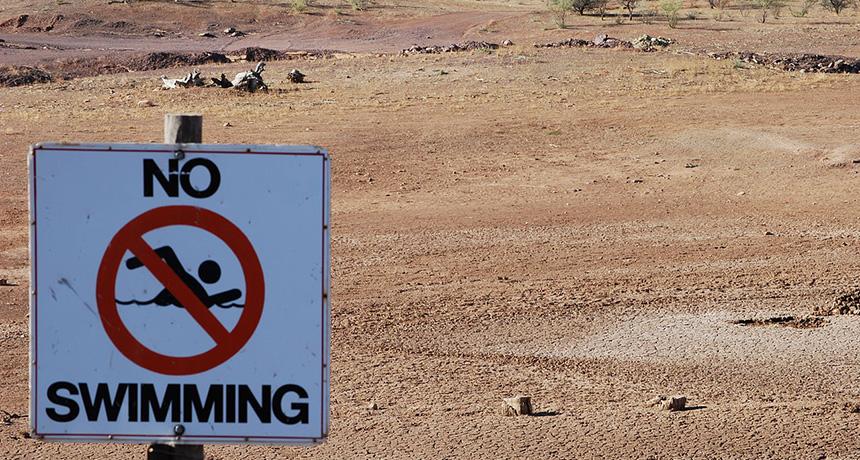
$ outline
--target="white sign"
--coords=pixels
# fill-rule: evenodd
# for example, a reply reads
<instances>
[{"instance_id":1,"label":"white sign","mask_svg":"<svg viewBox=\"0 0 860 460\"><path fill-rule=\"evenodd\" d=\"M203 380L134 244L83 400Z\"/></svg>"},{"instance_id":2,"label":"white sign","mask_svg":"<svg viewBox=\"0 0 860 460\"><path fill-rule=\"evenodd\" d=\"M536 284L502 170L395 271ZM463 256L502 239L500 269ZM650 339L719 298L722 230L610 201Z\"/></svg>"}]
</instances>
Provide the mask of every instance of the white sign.
<instances>
[{"instance_id":1,"label":"white sign","mask_svg":"<svg viewBox=\"0 0 860 460\"><path fill-rule=\"evenodd\" d=\"M92 145L60 144L34 146L30 160L31 260L31 429L37 438L68 441L307 444L321 441L327 436L329 404L329 236L330 162L326 152L314 146L184 145L180 152L175 145Z\"/></svg>"}]
</instances>

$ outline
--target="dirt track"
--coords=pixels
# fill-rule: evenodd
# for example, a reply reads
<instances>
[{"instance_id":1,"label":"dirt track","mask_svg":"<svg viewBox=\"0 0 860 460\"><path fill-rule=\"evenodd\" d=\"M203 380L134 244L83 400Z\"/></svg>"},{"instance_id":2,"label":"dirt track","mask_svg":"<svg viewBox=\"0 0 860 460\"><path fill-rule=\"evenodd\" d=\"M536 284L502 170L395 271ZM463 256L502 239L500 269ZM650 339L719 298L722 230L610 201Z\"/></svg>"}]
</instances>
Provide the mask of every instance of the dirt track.
<instances>
[{"instance_id":1,"label":"dirt track","mask_svg":"<svg viewBox=\"0 0 860 460\"><path fill-rule=\"evenodd\" d=\"M860 147L853 135L860 125L855 96L860 88L857 76L786 73L670 52L638 53L617 50L533 49L530 43L496 52L400 57L366 55L302 63L313 84L287 84L288 63L271 65L271 94L242 95L209 89L160 92L153 72L0 90L0 276L18 285L0 288L0 409L19 414L27 412L27 239L26 152L28 144L41 140L148 141L159 138L164 112L199 111L205 114L208 142L292 142L325 145L334 152L333 254L332 437L317 449L213 447L206 451L216 459L314 458L857 458L859 415L842 408L860 398L856 383L860 318L846 316L826 317L822 327L741 326L731 321L788 315L803 316L859 283L857 187ZM0 458L143 458L141 446L55 445L22 438L26 417L0 424ZM498 414L502 396L531 394L541 417L507 418ZM696 410L668 414L644 406L655 394L685 394ZM827 47L858 57L855 43L846 38ZM641 26L610 30L613 35L631 39ZM210 73L243 68L235 65L203 68ZM509 32L526 34L528 21ZM152 100L156 107L138 107L141 99ZM534 41L559 32L540 31Z\"/></svg>"}]
</instances>

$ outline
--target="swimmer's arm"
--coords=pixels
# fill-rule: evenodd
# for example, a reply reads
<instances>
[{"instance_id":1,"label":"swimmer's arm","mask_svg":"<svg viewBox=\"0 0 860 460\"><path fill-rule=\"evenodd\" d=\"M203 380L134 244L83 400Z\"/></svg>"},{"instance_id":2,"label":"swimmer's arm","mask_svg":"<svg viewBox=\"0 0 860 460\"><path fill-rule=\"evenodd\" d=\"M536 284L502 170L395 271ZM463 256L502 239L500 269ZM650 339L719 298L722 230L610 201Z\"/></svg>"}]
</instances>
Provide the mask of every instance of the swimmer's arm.
<instances>
[{"instance_id":1,"label":"swimmer's arm","mask_svg":"<svg viewBox=\"0 0 860 460\"><path fill-rule=\"evenodd\" d=\"M169 246L165 246L155 249L155 253L161 257L172 268L181 265L173 249ZM132 257L126 261L126 267L131 270L143 267L143 263L136 257Z\"/></svg>"},{"instance_id":2,"label":"swimmer's arm","mask_svg":"<svg viewBox=\"0 0 860 460\"><path fill-rule=\"evenodd\" d=\"M226 302L230 302L239 299L242 295L241 290L237 289L232 289L216 294L209 297L210 305L222 304Z\"/></svg>"}]
</instances>

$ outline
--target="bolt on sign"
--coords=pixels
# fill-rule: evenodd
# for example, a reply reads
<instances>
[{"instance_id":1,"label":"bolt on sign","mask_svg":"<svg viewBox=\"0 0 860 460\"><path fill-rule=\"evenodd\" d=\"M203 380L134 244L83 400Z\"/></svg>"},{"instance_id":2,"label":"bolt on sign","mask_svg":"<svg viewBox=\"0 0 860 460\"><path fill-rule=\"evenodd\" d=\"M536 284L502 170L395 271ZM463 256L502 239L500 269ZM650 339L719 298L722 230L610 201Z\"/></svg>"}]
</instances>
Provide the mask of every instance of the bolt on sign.
<instances>
[{"instance_id":1,"label":"bolt on sign","mask_svg":"<svg viewBox=\"0 0 860 460\"><path fill-rule=\"evenodd\" d=\"M324 149L304 146L264 146L190 145L182 152L173 145L112 145L44 144L33 147L30 158L31 266L31 430L36 437L48 440L195 444L212 443L311 444L327 438L329 416L329 235L330 161Z\"/></svg>"}]
</instances>

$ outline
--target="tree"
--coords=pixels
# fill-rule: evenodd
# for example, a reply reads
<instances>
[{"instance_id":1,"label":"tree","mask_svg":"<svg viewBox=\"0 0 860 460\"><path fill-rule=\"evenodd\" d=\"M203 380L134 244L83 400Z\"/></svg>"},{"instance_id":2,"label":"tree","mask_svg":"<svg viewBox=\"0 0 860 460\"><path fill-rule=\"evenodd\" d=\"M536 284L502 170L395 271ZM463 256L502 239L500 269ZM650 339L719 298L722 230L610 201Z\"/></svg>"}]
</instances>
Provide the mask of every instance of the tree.
<instances>
[{"instance_id":1,"label":"tree","mask_svg":"<svg viewBox=\"0 0 860 460\"><path fill-rule=\"evenodd\" d=\"M856 0L822 0L822 5L825 10L831 11L838 15L839 15L841 11L847 7L852 6L857 6Z\"/></svg>"},{"instance_id":2,"label":"tree","mask_svg":"<svg viewBox=\"0 0 860 460\"><path fill-rule=\"evenodd\" d=\"M627 10L629 15L629 18L632 22L633 18L633 12L636 7L638 0L619 0L622 7Z\"/></svg>"},{"instance_id":3,"label":"tree","mask_svg":"<svg viewBox=\"0 0 860 460\"><path fill-rule=\"evenodd\" d=\"M568 14L573 8L574 0L547 0L547 7L553 15L557 26L562 29L566 28L566 18Z\"/></svg>"},{"instance_id":4,"label":"tree","mask_svg":"<svg viewBox=\"0 0 860 460\"><path fill-rule=\"evenodd\" d=\"M584 15L585 11L587 10L599 8L599 4L600 0L572 0L571 8L576 11L581 15Z\"/></svg>"},{"instance_id":5,"label":"tree","mask_svg":"<svg viewBox=\"0 0 860 460\"><path fill-rule=\"evenodd\" d=\"M681 0L663 0L660 5L661 8L666 15L669 27L675 29L679 21L678 13L682 7Z\"/></svg>"},{"instance_id":6,"label":"tree","mask_svg":"<svg viewBox=\"0 0 860 460\"><path fill-rule=\"evenodd\" d=\"M765 23L767 19L768 12L778 13L781 8L785 5L783 0L754 0L754 5L760 9L761 13L761 17L760 17L758 22Z\"/></svg>"}]
</instances>

